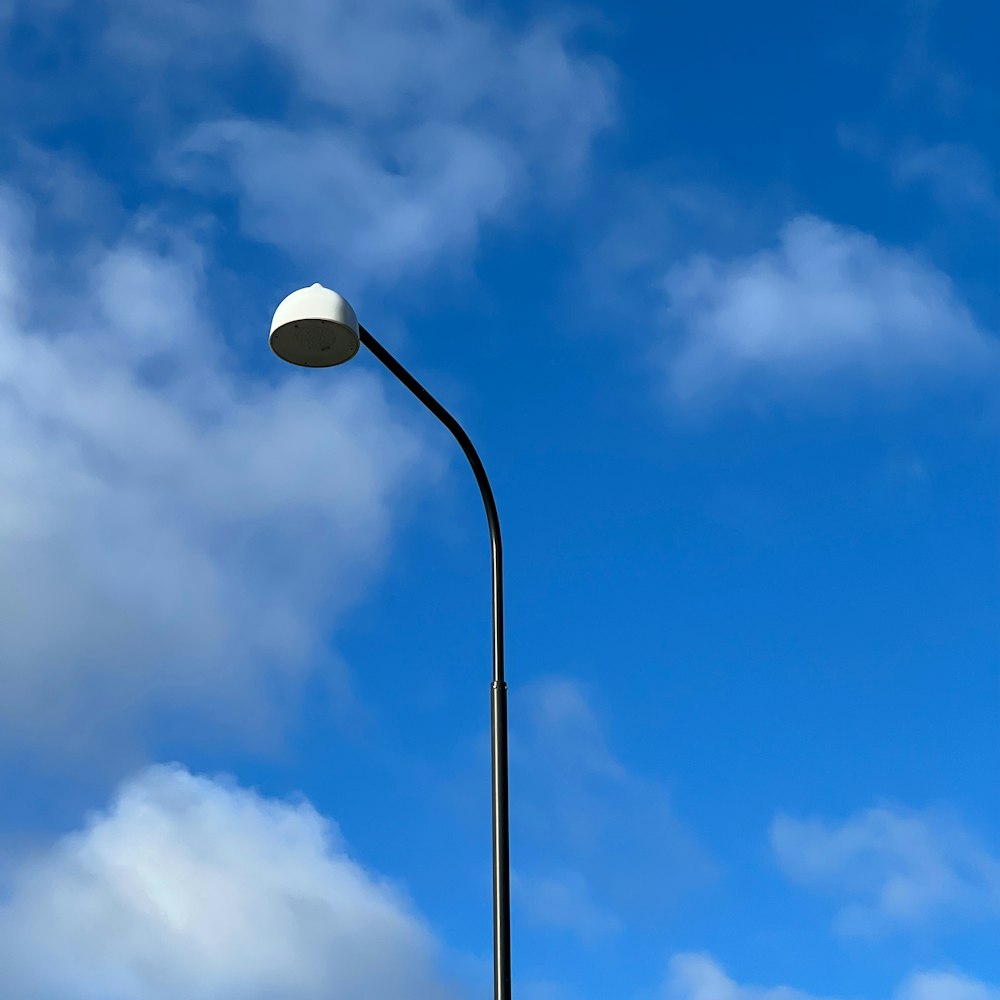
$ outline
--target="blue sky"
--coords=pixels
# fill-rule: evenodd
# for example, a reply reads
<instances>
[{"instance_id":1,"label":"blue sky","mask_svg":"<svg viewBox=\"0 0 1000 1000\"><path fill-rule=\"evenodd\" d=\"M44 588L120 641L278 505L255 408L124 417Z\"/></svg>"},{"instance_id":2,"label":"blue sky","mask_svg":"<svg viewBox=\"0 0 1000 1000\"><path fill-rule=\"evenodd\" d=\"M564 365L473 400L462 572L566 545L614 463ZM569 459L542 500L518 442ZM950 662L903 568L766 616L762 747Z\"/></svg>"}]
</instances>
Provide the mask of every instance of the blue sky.
<instances>
[{"instance_id":1,"label":"blue sky","mask_svg":"<svg viewBox=\"0 0 1000 1000\"><path fill-rule=\"evenodd\" d=\"M267 321L285 293L319 280L348 296L361 318L462 420L485 459L501 509L507 560L515 995L526 1000L992 1000L1000 998L1000 829L997 661L1000 357L997 11L973 0L883 0L870 4L466 4L453 0L0 1L0 671L0 996L28 1000L373 1000L485 998L490 988L488 541L474 481L449 437L369 356L330 372L294 372L267 351Z\"/></svg>"}]
</instances>

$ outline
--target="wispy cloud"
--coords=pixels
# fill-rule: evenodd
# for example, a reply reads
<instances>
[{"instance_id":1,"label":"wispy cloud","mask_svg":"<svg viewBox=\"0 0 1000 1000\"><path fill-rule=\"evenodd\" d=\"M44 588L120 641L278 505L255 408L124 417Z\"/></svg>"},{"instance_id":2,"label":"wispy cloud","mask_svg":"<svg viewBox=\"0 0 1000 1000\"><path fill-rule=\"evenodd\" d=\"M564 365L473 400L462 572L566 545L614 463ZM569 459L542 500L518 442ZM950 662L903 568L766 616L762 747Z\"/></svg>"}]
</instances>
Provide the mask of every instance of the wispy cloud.
<instances>
[{"instance_id":1,"label":"wispy cloud","mask_svg":"<svg viewBox=\"0 0 1000 1000\"><path fill-rule=\"evenodd\" d=\"M189 189L218 204L233 201L244 232L253 239L278 246L311 266L323 266L349 287L396 282L407 275L424 275L431 266L468 266L484 226L518 221L520 209L561 202L585 184L594 140L615 118L614 74L608 62L577 50L571 18L502 18L454 0L372 0L329 4L323 0L223 0L209 5L183 0L166 12L155 0L82 2L68 0L31 36L39 57L74 79L88 78L89 88L32 89L10 115L28 138L41 120L87 117L114 123L115 133L129 138L129 154L121 165L167 196ZM67 50L63 39L70 33L85 40Z\"/></svg>"},{"instance_id":2,"label":"wispy cloud","mask_svg":"<svg viewBox=\"0 0 1000 1000\"><path fill-rule=\"evenodd\" d=\"M586 941L619 931L623 927L620 918L605 905L600 904L594 899L587 879L578 871L561 872L549 871L545 875L531 876L515 871L512 876L512 889L517 905L529 921L539 926L573 931Z\"/></svg>"},{"instance_id":3,"label":"wispy cloud","mask_svg":"<svg viewBox=\"0 0 1000 1000\"><path fill-rule=\"evenodd\" d=\"M553 678L531 685L515 702L511 755L519 792L514 819L531 862L521 874L525 910L538 922L575 929L586 938L613 931L630 919L654 915L673 904L680 895L711 882L716 875L715 866L693 836L676 817L663 786L630 770L610 748L603 722L579 682L566 678Z\"/></svg>"},{"instance_id":4,"label":"wispy cloud","mask_svg":"<svg viewBox=\"0 0 1000 1000\"><path fill-rule=\"evenodd\" d=\"M244 27L288 70L308 111L284 116L281 123L241 120L207 122L183 142L182 175L197 184L199 169L213 175L212 161L228 170L240 196L242 221L250 236L280 245L308 261L324 260L354 281L387 281L475 249L482 226L502 218L531 192L553 196L579 183L593 139L612 120L611 74L604 63L570 54L564 30L543 22L515 30L488 16L471 13L455 0L380 0L376 3L331 5L313 0L296 0L291 5L257 1Z\"/></svg>"},{"instance_id":5,"label":"wispy cloud","mask_svg":"<svg viewBox=\"0 0 1000 1000\"><path fill-rule=\"evenodd\" d=\"M319 1000L333 996L345 1000L402 1000L418 996L439 1000L456 996L435 970L437 946L430 932L400 890L369 872L349 855L335 826L305 804L270 800L229 782L194 776L179 767L153 767L126 782L109 808L91 815L85 825L20 864L0 906L0 993L25 1000L87 1000L96 996L140 1000L274 1000Z\"/></svg>"},{"instance_id":6,"label":"wispy cloud","mask_svg":"<svg viewBox=\"0 0 1000 1000\"><path fill-rule=\"evenodd\" d=\"M248 235L262 242L277 244L304 261L317 263L355 287L390 280L468 255L475 249L482 224L497 217L508 202L523 165L510 147L487 132L446 125L420 125L398 136L392 147L392 165L386 165L387 149L359 131L330 128L295 129L242 119L204 125L185 139L178 171L195 185L221 161L239 189L241 223Z\"/></svg>"},{"instance_id":7,"label":"wispy cloud","mask_svg":"<svg viewBox=\"0 0 1000 1000\"><path fill-rule=\"evenodd\" d=\"M893 173L899 184L924 184L943 208L950 210L974 210L995 218L1000 215L1000 201L995 172L983 155L971 146L958 143L937 143L939 144L910 146L899 153L893 165Z\"/></svg>"},{"instance_id":8,"label":"wispy cloud","mask_svg":"<svg viewBox=\"0 0 1000 1000\"><path fill-rule=\"evenodd\" d=\"M820 1000L816 996L787 986L767 987L742 985L730 978L723 969L709 954L677 954L671 959L669 972L662 994L664 1000ZM914 973L893 991L893 1000L998 1000L1000 993L998 988L954 972L927 971Z\"/></svg>"},{"instance_id":9,"label":"wispy cloud","mask_svg":"<svg viewBox=\"0 0 1000 1000\"><path fill-rule=\"evenodd\" d=\"M768 988L740 985L727 976L723 968L708 955L701 953L686 953L675 955L671 960L668 976L663 992L664 1000L815 1000L809 994L783 986Z\"/></svg>"},{"instance_id":10,"label":"wispy cloud","mask_svg":"<svg viewBox=\"0 0 1000 1000\"><path fill-rule=\"evenodd\" d=\"M917 96L925 99L929 97L937 109L949 116L955 116L960 111L969 95L969 84L943 57L934 43L936 37L935 24L941 7L940 0L907 0L898 7L904 19L904 28L899 56L889 82L891 94L896 98Z\"/></svg>"},{"instance_id":11,"label":"wispy cloud","mask_svg":"<svg viewBox=\"0 0 1000 1000\"><path fill-rule=\"evenodd\" d=\"M874 162L888 171L897 191L916 189L926 191L948 216L960 216L965 224L980 218L991 223L1000 213L1000 194L998 190L996 170L980 150L968 143L950 142L899 141L887 139L883 131L841 124L837 128L837 137L842 148Z\"/></svg>"},{"instance_id":12,"label":"wispy cloud","mask_svg":"<svg viewBox=\"0 0 1000 1000\"><path fill-rule=\"evenodd\" d=\"M833 897L842 904L836 917L836 929L847 934L874 935L898 928L919 926L945 918L1000 917L1000 858L978 841L953 815L942 811L883 806L867 810L840 823L780 816L775 819L770 830L771 845L781 869L793 882Z\"/></svg>"},{"instance_id":13,"label":"wispy cloud","mask_svg":"<svg viewBox=\"0 0 1000 1000\"><path fill-rule=\"evenodd\" d=\"M926 972L913 974L894 992L894 1000L1000 1000L1000 987L993 986L968 976L953 972Z\"/></svg>"},{"instance_id":14,"label":"wispy cloud","mask_svg":"<svg viewBox=\"0 0 1000 1000\"><path fill-rule=\"evenodd\" d=\"M860 385L882 390L943 383L959 378L973 380L996 368L1000 357L996 339L980 327L947 276L918 254L884 244L871 235L811 216L796 216L781 229L777 247L730 260L699 255L670 269L663 282L670 333L661 349L671 396L683 403L708 403L750 397L805 399L825 383L856 388Z\"/></svg>"}]
</instances>

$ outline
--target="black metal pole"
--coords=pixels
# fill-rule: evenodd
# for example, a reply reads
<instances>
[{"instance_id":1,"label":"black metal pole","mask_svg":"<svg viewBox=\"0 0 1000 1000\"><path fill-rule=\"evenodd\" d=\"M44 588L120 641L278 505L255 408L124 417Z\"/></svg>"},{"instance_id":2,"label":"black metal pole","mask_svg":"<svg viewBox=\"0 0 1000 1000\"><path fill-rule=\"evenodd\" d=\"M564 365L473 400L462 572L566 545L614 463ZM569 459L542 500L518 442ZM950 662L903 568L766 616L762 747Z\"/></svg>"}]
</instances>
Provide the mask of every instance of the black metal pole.
<instances>
[{"instance_id":1,"label":"black metal pole","mask_svg":"<svg viewBox=\"0 0 1000 1000\"><path fill-rule=\"evenodd\" d=\"M360 327L360 341L447 427L461 447L472 468L481 492L486 512L492 552L493 620L493 677L491 693L492 801L493 854L494 1000L511 1000L509 822L508 791L507 690L504 673L503 595L502 551L500 523L493 493L481 460L466 432L456 420L364 327Z\"/></svg>"}]
</instances>

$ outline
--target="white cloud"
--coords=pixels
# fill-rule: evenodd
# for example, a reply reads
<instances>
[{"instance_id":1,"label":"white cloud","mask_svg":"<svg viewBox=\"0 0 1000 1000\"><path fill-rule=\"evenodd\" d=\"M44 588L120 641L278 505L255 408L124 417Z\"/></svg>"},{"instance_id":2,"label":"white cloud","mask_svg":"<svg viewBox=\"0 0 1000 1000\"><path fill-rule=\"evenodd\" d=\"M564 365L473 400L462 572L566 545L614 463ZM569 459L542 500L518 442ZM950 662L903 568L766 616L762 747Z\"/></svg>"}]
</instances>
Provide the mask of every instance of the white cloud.
<instances>
[{"instance_id":1,"label":"white cloud","mask_svg":"<svg viewBox=\"0 0 1000 1000\"><path fill-rule=\"evenodd\" d=\"M30 206L8 192L0 198L0 463L5 481L0 496L0 614L3 740L64 754L72 747L101 745L142 724L151 708L175 708L240 725L277 721L345 610L361 598L387 550L397 495L441 467L419 437L395 418L382 396L383 381L359 369L338 371L336 378L284 377L275 384L236 375L222 339L211 325L200 254L185 240L154 226L57 264L32 249ZM263 331L258 344L262 364L269 359Z\"/></svg>"},{"instance_id":2,"label":"white cloud","mask_svg":"<svg viewBox=\"0 0 1000 1000\"><path fill-rule=\"evenodd\" d=\"M766 988L739 984L727 976L721 966L707 954L677 954L672 958L667 979L662 994L665 1000L813 1000L813 995L785 986ZM956 973L931 971L914 973L893 992L893 1000L999 1000L1000 992L997 988Z\"/></svg>"},{"instance_id":3,"label":"white cloud","mask_svg":"<svg viewBox=\"0 0 1000 1000\"><path fill-rule=\"evenodd\" d=\"M869 809L839 824L777 816L770 829L771 847L784 873L798 884L824 892L843 902L836 919L836 927L843 933L873 935L895 927L917 926L942 917L1000 916L1000 859L978 842L953 816L941 811L881 807Z\"/></svg>"},{"instance_id":4,"label":"white cloud","mask_svg":"<svg viewBox=\"0 0 1000 1000\"><path fill-rule=\"evenodd\" d=\"M806 397L827 381L859 383L880 389L960 378L973 379L997 368L997 341L981 329L946 276L915 253L882 244L872 236L810 216L797 216L782 228L778 248L727 261L701 255L671 269L663 284L668 299L667 318L674 331L665 358L670 391L680 401L712 400L721 395L748 391L774 396Z\"/></svg>"},{"instance_id":5,"label":"white cloud","mask_svg":"<svg viewBox=\"0 0 1000 1000\"><path fill-rule=\"evenodd\" d=\"M399 890L365 871L347 852L335 827L307 805L270 800L229 783L193 776L179 767L154 767L125 783L111 807L19 867L0 906L0 994L25 1000L249 1000L408 1000L416 996L437 1000L455 996L435 971L436 946L433 937Z\"/></svg>"},{"instance_id":6,"label":"white cloud","mask_svg":"<svg viewBox=\"0 0 1000 1000\"><path fill-rule=\"evenodd\" d=\"M474 250L481 229L533 189L553 195L577 183L595 136L611 119L610 75L602 63L569 54L563 31L541 22L516 31L487 16L471 13L457 0L380 0L366 3L256 0L243 27L278 58L312 104L311 124L232 120L204 124L185 142L185 150L209 155L228 168L240 192L242 224L253 237L278 244L309 260L325 260L353 282L388 280ZM190 159L181 168L197 179Z\"/></svg>"},{"instance_id":7,"label":"white cloud","mask_svg":"<svg viewBox=\"0 0 1000 1000\"><path fill-rule=\"evenodd\" d=\"M612 118L612 77L603 61L574 53L569 22L512 19L471 9L458 0L281 0L179 0L169 10L149 0L55 0L17 6L16 15L32 27L18 59L0 60L0 92L23 94L10 111L18 170L35 203L6 190L0 197L0 535L0 667L6 687L0 706L0 745L33 741L60 754L144 725L150 709L175 708L254 722L281 712L301 676L384 559L400 489L441 469L421 438L395 419L382 396L384 380L354 367L333 377L290 377L276 385L241 375L212 322L206 275L218 276L197 218L221 216L218 194L235 195L247 233L316 262L344 289L469 258L485 223L499 218L516 198L560 196L583 178L593 138ZM48 150L38 136L84 118L106 129L114 179L96 180L82 140L78 166ZM18 68L32 62L52 67L42 81ZM122 206L143 199L130 225ZM211 189L192 203L187 184Z\"/></svg>"},{"instance_id":8,"label":"white cloud","mask_svg":"<svg viewBox=\"0 0 1000 1000\"><path fill-rule=\"evenodd\" d=\"M611 114L610 71L608 63L573 55L568 48L571 25L537 20L520 27L484 12L474 12L461 0L379 0L375 3L353 0L325 3L315 0L255 0L247 28L280 57L307 95L321 104L375 127L386 123L405 127L420 123L463 125L477 123L509 138L518 138L532 155L544 148L557 165L575 167L585 157L594 134L608 123ZM329 57L335 45L338 58Z\"/></svg>"},{"instance_id":9,"label":"white cloud","mask_svg":"<svg viewBox=\"0 0 1000 1000\"><path fill-rule=\"evenodd\" d=\"M459 252L473 251L483 222L496 216L510 195L512 183L521 166L513 151L488 133L446 125L422 125L400 136L394 150L395 164L387 166L383 149L360 133L323 128L306 131L236 119L200 128L185 141L186 161L190 169L192 155L224 158L241 192L241 221L246 232L256 240L275 243L306 259L321 261L342 280L355 285L393 278L409 270L426 268Z\"/></svg>"},{"instance_id":10,"label":"white cloud","mask_svg":"<svg viewBox=\"0 0 1000 1000\"><path fill-rule=\"evenodd\" d=\"M642 919L674 903L685 892L711 881L716 873L712 862L693 836L675 817L667 792L660 784L631 772L611 750L602 721L577 681L555 678L533 684L516 697L512 711L511 764L519 790L513 816L524 855L532 864L520 873L519 903L536 922L575 930L586 938L614 931L629 919Z\"/></svg>"},{"instance_id":11,"label":"white cloud","mask_svg":"<svg viewBox=\"0 0 1000 1000\"><path fill-rule=\"evenodd\" d=\"M115 82L101 104L86 113L111 119L137 149L149 149L137 169L155 164L166 184L235 197L242 226L252 238L281 247L312 266L323 265L347 287L396 282L409 274L424 276L430 267L467 265L485 225L507 223L543 204L561 204L585 182L594 140L615 118L614 78L608 61L576 50L571 18L519 19L475 9L461 0L225 0L211 4L181 0L168 11L152 0L106 0L96 4L70 0L62 14L66 21L39 33L42 59L72 68L73 78ZM52 115L79 119L81 96L67 80ZM86 33L87 42L53 60L65 32ZM21 125L30 135L39 111Z\"/></svg>"}]
</instances>

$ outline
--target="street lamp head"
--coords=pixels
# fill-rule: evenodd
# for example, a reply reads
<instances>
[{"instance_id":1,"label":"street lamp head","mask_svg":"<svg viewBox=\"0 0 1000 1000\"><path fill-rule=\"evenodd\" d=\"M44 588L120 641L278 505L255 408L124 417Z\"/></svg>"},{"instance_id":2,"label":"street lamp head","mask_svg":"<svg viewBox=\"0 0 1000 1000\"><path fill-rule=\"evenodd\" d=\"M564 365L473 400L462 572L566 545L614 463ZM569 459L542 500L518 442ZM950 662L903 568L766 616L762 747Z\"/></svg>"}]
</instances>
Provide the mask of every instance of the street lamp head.
<instances>
[{"instance_id":1,"label":"street lamp head","mask_svg":"<svg viewBox=\"0 0 1000 1000\"><path fill-rule=\"evenodd\" d=\"M335 292L317 283L291 293L279 304L272 320L269 342L274 353L284 360L303 367L329 367L348 361L358 352L360 345L359 325L354 311L346 300Z\"/></svg>"}]
</instances>

